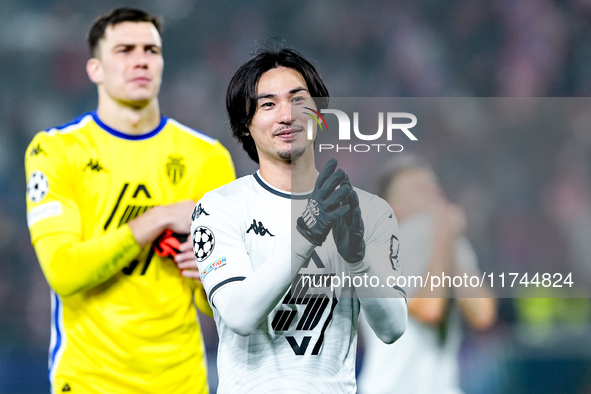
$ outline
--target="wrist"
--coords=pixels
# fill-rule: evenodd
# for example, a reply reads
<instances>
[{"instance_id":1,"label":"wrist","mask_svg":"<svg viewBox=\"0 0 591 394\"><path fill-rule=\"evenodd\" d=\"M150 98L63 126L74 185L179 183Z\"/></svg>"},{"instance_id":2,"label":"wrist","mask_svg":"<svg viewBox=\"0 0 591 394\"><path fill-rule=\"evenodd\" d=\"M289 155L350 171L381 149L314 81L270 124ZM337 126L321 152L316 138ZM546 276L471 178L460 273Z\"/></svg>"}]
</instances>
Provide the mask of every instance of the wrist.
<instances>
[{"instance_id":1,"label":"wrist","mask_svg":"<svg viewBox=\"0 0 591 394\"><path fill-rule=\"evenodd\" d=\"M291 241L291 249L294 254L298 257L303 259L307 259L312 253L316 247L316 245L312 243L307 238L303 236L300 231L292 232Z\"/></svg>"},{"instance_id":2,"label":"wrist","mask_svg":"<svg viewBox=\"0 0 591 394\"><path fill-rule=\"evenodd\" d=\"M155 240L171 223L171 219L164 211L163 207L159 206L156 206L127 223L140 247L142 247Z\"/></svg>"},{"instance_id":3,"label":"wrist","mask_svg":"<svg viewBox=\"0 0 591 394\"><path fill-rule=\"evenodd\" d=\"M165 230L171 227L173 223L173 217L167 214L166 210L166 206L156 206L150 210L145 213L150 214L154 216L148 216L149 220L153 222L155 229L159 235L161 233Z\"/></svg>"},{"instance_id":4,"label":"wrist","mask_svg":"<svg viewBox=\"0 0 591 394\"><path fill-rule=\"evenodd\" d=\"M371 266L371 264L365 260L361 260L361 261L355 263L351 263L347 264L348 269L350 273L357 276L362 275L366 273L370 270Z\"/></svg>"}]
</instances>

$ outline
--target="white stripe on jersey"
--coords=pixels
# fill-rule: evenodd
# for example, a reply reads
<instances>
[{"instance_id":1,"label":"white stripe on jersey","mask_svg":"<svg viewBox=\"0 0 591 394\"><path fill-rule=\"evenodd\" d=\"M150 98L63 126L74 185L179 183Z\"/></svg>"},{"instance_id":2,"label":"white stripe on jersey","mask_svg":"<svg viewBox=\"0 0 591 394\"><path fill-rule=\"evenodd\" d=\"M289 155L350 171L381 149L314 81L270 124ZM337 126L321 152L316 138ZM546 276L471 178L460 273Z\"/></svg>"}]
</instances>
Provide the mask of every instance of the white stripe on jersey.
<instances>
[{"instance_id":1,"label":"white stripe on jersey","mask_svg":"<svg viewBox=\"0 0 591 394\"><path fill-rule=\"evenodd\" d=\"M188 127L180 123L173 119L169 118L168 117L168 122L174 125L180 129L208 143L213 145L217 140L201 132L194 129Z\"/></svg>"},{"instance_id":2,"label":"white stripe on jersey","mask_svg":"<svg viewBox=\"0 0 591 394\"><path fill-rule=\"evenodd\" d=\"M88 122L93 120L92 114L88 113L88 114L82 117L79 122L74 123L63 128L54 127L44 131L48 133L48 135L53 136L58 133L61 134L66 134L79 129L85 126Z\"/></svg>"},{"instance_id":3,"label":"white stripe on jersey","mask_svg":"<svg viewBox=\"0 0 591 394\"><path fill-rule=\"evenodd\" d=\"M66 345L66 339L63 318L63 307L61 297L52 290L51 291L51 308L52 312L51 316L52 320L51 325L51 334L48 371L49 379L53 392L54 381L57 369Z\"/></svg>"}]
</instances>

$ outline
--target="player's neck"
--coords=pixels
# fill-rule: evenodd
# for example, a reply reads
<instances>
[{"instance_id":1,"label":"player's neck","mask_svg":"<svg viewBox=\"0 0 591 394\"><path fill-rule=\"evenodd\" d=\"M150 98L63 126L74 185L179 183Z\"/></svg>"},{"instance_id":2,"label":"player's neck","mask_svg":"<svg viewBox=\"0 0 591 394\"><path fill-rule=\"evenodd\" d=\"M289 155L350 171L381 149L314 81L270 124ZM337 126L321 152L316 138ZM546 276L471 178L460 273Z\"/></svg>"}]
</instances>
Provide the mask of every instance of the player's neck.
<instances>
[{"instance_id":1,"label":"player's neck","mask_svg":"<svg viewBox=\"0 0 591 394\"><path fill-rule=\"evenodd\" d=\"M147 106L140 108L135 108L118 103L112 100L99 100L99 104L97 110L97 114L101 121L110 127L125 134L138 135L147 133L155 129L159 124L161 120L159 105L157 99L152 100Z\"/></svg>"},{"instance_id":2,"label":"player's neck","mask_svg":"<svg viewBox=\"0 0 591 394\"><path fill-rule=\"evenodd\" d=\"M290 163L278 161L261 160L260 173L263 179L268 183L277 189L293 193L304 193L313 190L317 174L313 156L307 157L303 156Z\"/></svg>"}]
</instances>

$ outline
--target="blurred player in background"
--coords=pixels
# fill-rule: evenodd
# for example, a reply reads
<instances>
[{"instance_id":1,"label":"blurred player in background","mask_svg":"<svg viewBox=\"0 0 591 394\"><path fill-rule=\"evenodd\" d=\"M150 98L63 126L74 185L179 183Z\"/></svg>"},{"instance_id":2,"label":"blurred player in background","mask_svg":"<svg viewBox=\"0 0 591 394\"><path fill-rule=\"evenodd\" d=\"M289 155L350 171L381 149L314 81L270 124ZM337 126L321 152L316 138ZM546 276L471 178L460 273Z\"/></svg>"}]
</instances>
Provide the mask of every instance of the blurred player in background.
<instances>
[{"instance_id":1,"label":"blurred player in background","mask_svg":"<svg viewBox=\"0 0 591 394\"><path fill-rule=\"evenodd\" d=\"M260 165L260 170L205 195L195 209L191 228L195 253L209 300L213 308L219 337L218 359L219 393L238 393L296 392L301 393L356 393L355 356L359 312L363 308L373 330L383 342L391 343L399 338L406 326L407 312L403 290L394 288L374 289L356 287L332 289L321 279L343 274L351 276L390 274L397 275L398 263L390 259L390 249L396 241L397 221L387 203L375 196L351 186L346 175L332 158L318 174L315 166L313 140L307 138L305 112L325 108L328 102L328 91L314 67L297 52L284 48L262 50L239 68L229 84L226 100L232 130L251 158ZM304 278L317 280L312 284Z\"/></svg>"},{"instance_id":2,"label":"blurred player in background","mask_svg":"<svg viewBox=\"0 0 591 394\"><path fill-rule=\"evenodd\" d=\"M92 58L87 63L88 76L98 86L98 108L66 124L37 133L26 152L27 196L27 218L33 244L43 271L52 290L52 332L50 349L49 374L52 392L97 393L207 393L204 349L195 304L208 314L204 290L197 278L191 244L187 239L192 208L204 193L235 179L234 168L227 150L217 141L161 115L157 98L163 69L162 46L158 19L138 9L120 8L99 17L89 31L88 38ZM167 235L186 234L179 240Z\"/></svg>"},{"instance_id":3,"label":"blurred player in background","mask_svg":"<svg viewBox=\"0 0 591 394\"><path fill-rule=\"evenodd\" d=\"M404 336L392 346L384 346L362 321L362 330L365 347L364 360L359 379L360 392L370 394L391 393L426 394L439 393L444 394L461 393L459 381L457 360L461 339L461 317L465 318L471 327L481 330L491 327L496 317L496 304L489 289L439 288L432 292L430 288L407 288L409 316L408 328ZM448 202L444 196L434 171L421 159L415 156L403 154L387 163L378 179L378 194L389 202L400 221L400 258L404 265L404 276L425 276L428 271L432 275L479 275L475 253L465 236L466 226L465 214L459 207Z\"/></svg>"}]
</instances>

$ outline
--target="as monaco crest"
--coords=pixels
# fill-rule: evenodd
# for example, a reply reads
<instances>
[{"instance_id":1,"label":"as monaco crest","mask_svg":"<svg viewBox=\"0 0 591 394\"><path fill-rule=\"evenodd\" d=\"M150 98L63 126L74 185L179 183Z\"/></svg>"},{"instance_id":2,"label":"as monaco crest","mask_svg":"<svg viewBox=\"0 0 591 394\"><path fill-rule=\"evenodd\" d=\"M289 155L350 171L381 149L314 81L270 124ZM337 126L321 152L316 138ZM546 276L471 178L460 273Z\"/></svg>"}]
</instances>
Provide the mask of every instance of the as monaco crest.
<instances>
[{"instance_id":1,"label":"as monaco crest","mask_svg":"<svg viewBox=\"0 0 591 394\"><path fill-rule=\"evenodd\" d=\"M186 166L184 163L184 157L180 155L169 155L168 160L166 164L166 173L168 178L171 182L174 185L178 184L183 178L185 174L186 170Z\"/></svg>"}]
</instances>

